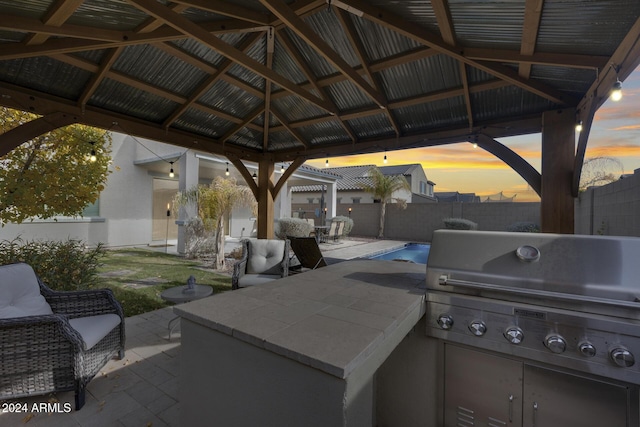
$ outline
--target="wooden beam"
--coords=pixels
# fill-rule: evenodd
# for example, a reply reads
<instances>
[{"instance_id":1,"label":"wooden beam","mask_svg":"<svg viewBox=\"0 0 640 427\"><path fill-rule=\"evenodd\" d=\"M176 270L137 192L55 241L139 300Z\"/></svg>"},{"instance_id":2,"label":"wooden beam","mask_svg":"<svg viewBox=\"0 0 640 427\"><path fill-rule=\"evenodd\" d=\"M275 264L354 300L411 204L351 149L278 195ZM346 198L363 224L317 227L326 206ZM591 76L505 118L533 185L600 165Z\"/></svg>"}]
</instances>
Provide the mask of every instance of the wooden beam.
<instances>
[{"instance_id":1,"label":"wooden beam","mask_svg":"<svg viewBox=\"0 0 640 427\"><path fill-rule=\"evenodd\" d=\"M541 174L533 168L529 163L516 153L493 138L480 133L467 140L472 143L477 143L479 147L489 152L504 162L520 175L537 194L541 195Z\"/></svg>"},{"instance_id":2,"label":"wooden beam","mask_svg":"<svg viewBox=\"0 0 640 427\"><path fill-rule=\"evenodd\" d=\"M26 142L43 134L68 125L75 123L79 121L77 116L72 115L61 112L50 114L35 119L14 128L0 135L0 157L4 156L17 147Z\"/></svg>"},{"instance_id":3,"label":"wooden beam","mask_svg":"<svg viewBox=\"0 0 640 427\"><path fill-rule=\"evenodd\" d=\"M274 187L272 193L272 197L275 199L276 198L286 182L293 173L306 161L306 157L302 156L294 158L285 171L281 176Z\"/></svg>"},{"instance_id":4,"label":"wooden beam","mask_svg":"<svg viewBox=\"0 0 640 427\"><path fill-rule=\"evenodd\" d=\"M379 106L384 109L384 97L367 82L341 57L316 33L281 0L259 0L263 6L267 8L286 24L288 28L292 30L314 49L339 71L347 76L349 80L357 86Z\"/></svg>"},{"instance_id":5,"label":"wooden beam","mask_svg":"<svg viewBox=\"0 0 640 427\"><path fill-rule=\"evenodd\" d=\"M83 0L57 0L55 4L51 7L50 7L42 21L46 25L57 27L62 26L66 21L77 9L83 2ZM35 45L43 43L49 38L49 34L36 33L31 35L26 39L25 44L30 45Z\"/></svg>"},{"instance_id":6,"label":"wooden beam","mask_svg":"<svg viewBox=\"0 0 640 427\"><path fill-rule=\"evenodd\" d=\"M188 36L193 38L212 48L224 56L231 59L244 67L265 78L268 79L292 93L321 108L328 111L329 107L327 106L326 102L301 89L293 83L254 59L230 45L224 42L199 25L180 15L175 13L166 7L154 0L126 0L130 3L149 14L163 20L172 27Z\"/></svg>"},{"instance_id":7,"label":"wooden beam","mask_svg":"<svg viewBox=\"0 0 640 427\"><path fill-rule=\"evenodd\" d=\"M266 26L271 24L269 15L230 2L218 0L173 0L173 1L182 5L214 13L232 18Z\"/></svg>"},{"instance_id":8,"label":"wooden beam","mask_svg":"<svg viewBox=\"0 0 640 427\"><path fill-rule=\"evenodd\" d=\"M85 86L83 92L78 101L79 106L84 109L86 104L100 84L110 69L124 49L123 47L118 47L108 51L102 60L99 69Z\"/></svg>"},{"instance_id":9,"label":"wooden beam","mask_svg":"<svg viewBox=\"0 0 640 427\"><path fill-rule=\"evenodd\" d=\"M544 2L544 0L526 0L525 7L525 11L520 52L522 55L529 56L533 55L535 51ZM519 75L524 78L529 78L531 70L531 63L520 63L519 70Z\"/></svg>"},{"instance_id":10,"label":"wooden beam","mask_svg":"<svg viewBox=\"0 0 640 427\"><path fill-rule=\"evenodd\" d=\"M474 48L466 48L463 50L465 57L478 61L486 61L508 63L516 63L521 65L540 65L592 70L601 69L607 64L609 58L604 56L590 55L559 54L553 53L540 53L524 54L508 50Z\"/></svg>"},{"instance_id":11,"label":"wooden beam","mask_svg":"<svg viewBox=\"0 0 640 427\"><path fill-rule=\"evenodd\" d=\"M574 173L575 122L576 112L573 107L561 110L550 111L543 113L542 138L542 168L541 203L541 232L574 234L574 199L572 195L572 185Z\"/></svg>"}]
</instances>

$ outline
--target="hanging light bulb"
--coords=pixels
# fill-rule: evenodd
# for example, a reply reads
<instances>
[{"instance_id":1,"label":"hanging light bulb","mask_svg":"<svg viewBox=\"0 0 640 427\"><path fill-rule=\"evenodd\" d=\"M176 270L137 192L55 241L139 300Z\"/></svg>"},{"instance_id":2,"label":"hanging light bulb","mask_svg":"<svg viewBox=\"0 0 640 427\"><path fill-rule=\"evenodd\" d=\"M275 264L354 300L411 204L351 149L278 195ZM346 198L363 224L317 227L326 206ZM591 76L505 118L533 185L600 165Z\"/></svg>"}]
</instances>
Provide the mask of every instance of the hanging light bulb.
<instances>
[{"instance_id":1,"label":"hanging light bulb","mask_svg":"<svg viewBox=\"0 0 640 427\"><path fill-rule=\"evenodd\" d=\"M581 119L576 125L575 130L578 134L579 133L583 130L583 123Z\"/></svg>"},{"instance_id":2,"label":"hanging light bulb","mask_svg":"<svg viewBox=\"0 0 640 427\"><path fill-rule=\"evenodd\" d=\"M257 175L255 171L252 176L252 177L254 180L257 179Z\"/></svg>"},{"instance_id":3,"label":"hanging light bulb","mask_svg":"<svg viewBox=\"0 0 640 427\"><path fill-rule=\"evenodd\" d=\"M97 159L96 152L94 146L95 142L94 141L90 141L90 143L92 146L91 153L90 151L90 156L89 158L91 162L95 162Z\"/></svg>"},{"instance_id":4,"label":"hanging light bulb","mask_svg":"<svg viewBox=\"0 0 640 427\"><path fill-rule=\"evenodd\" d=\"M325 168L329 167L329 159L326 159L325 166Z\"/></svg>"},{"instance_id":5,"label":"hanging light bulb","mask_svg":"<svg viewBox=\"0 0 640 427\"><path fill-rule=\"evenodd\" d=\"M386 164L387 164L387 160L386 149L385 151L384 157L383 159L383 163Z\"/></svg>"},{"instance_id":6,"label":"hanging light bulb","mask_svg":"<svg viewBox=\"0 0 640 427\"><path fill-rule=\"evenodd\" d=\"M478 146L478 144L474 142L473 145L472 143L473 148L477 148Z\"/></svg>"},{"instance_id":7,"label":"hanging light bulb","mask_svg":"<svg viewBox=\"0 0 640 427\"><path fill-rule=\"evenodd\" d=\"M174 174L173 163L175 162L170 162L171 167L170 170L169 177L172 178L176 175Z\"/></svg>"},{"instance_id":8,"label":"hanging light bulb","mask_svg":"<svg viewBox=\"0 0 640 427\"><path fill-rule=\"evenodd\" d=\"M285 171L284 162L282 165L281 163L280 173L284 173Z\"/></svg>"},{"instance_id":9,"label":"hanging light bulb","mask_svg":"<svg viewBox=\"0 0 640 427\"><path fill-rule=\"evenodd\" d=\"M228 161L226 164L226 168L225 175L228 176L230 175L228 164Z\"/></svg>"},{"instance_id":10,"label":"hanging light bulb","mask_svg":"<svg viewBox=\"0 0 640 427\"><path fill-rule=\"evenodd\" d=\"M620 101L622 97L622 85L620 81L621 80L617 80L612 89L610 96L613 101Z\"/></svg>"}]
</instances>

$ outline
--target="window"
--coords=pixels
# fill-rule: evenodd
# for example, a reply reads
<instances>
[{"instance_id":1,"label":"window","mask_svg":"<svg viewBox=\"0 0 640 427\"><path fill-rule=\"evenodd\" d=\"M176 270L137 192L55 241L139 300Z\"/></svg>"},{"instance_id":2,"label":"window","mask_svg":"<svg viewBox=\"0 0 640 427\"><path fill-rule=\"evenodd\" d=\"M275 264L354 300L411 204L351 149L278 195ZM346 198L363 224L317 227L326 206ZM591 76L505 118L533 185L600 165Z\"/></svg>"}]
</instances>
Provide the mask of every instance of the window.
<instances>
[{"instance_id":1,"label":"window","mask_svg":"<svg viewBox=\"0 0 640 427\"><path fill-rule=\"evenodd\" d=\"M98 199L93 203L88 205L84 208L82 213L81 216L85 218L92 217L99 217L99 199Z\"/></svg>"},{"instance_id":2,"label":"window","mask_svg":"<svg viewBox=\"0 0 640 427\"><path fill-rule=\"evenodd\" d=\"M420 181L420 194L426 195L427 193L428 195L428 190L427 188L428 186L426 182L422 181Z\"/></svg>"},{"instance_id":3,"label":"window","mask_svg":"<svg viewBox=\"0 0 640 427\"><path fill-rule=\"evenodd\" d=\"M360 197L355 197L353 198L352 199L352 203L355 204L359 204L361 199Z\"/></svg>"},{"instance_id":4,"label":"window","mask_svg":"<svg viewBox=\"0 0 640 427\"><path fill-rule=\"evenodd\" d=\"M309 204L313 204L314 202L314 198L307 198L307 200Z\"/></svg>"}]
</instances>

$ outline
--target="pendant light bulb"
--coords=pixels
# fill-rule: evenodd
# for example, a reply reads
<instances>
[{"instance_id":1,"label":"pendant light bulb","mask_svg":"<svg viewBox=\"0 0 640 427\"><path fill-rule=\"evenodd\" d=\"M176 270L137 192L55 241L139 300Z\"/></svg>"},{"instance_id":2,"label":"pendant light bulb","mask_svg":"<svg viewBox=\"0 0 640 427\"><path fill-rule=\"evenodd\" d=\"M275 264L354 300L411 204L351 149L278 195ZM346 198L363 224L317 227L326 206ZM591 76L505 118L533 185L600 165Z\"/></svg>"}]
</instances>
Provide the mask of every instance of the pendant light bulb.
<instances>
[{"instance_id":1,"label":"pendant light bulb","mask_svg":"<svg viewBox=\"0 0 640 427\"><path fill-rule=\"evenodd\" d=\"M228 164L228 163L227 161L225 175L228 176L230 175Z\"/></svg>"},{"instance_id":2,"label":"pendant light bulb","mask_svg":"<svg viewBox=\"0 0 640 427\"><path fill-rule=\"evenodd\" d=\"M170 162L171 167L170 170L169 177L172 178L176 175L174 174L173 163L175 162Z\"/></svg>"},{"instance_id":3,"label":"pendant light bulb","mask_svg":"<svg viewBox=\"0 0 640 427\"><path fill-rule=\"evenodd\" d=\"M325 166L325 168L329 167L329 161L330 160L326 159Z\"/></svg>"},{"instance_id":4,"label":"pendant light bulb","mask_svg":"<svg viewBox=\"0 0 640 427\"><path fill-rule=\"evenodd\" d=\"M613 101L620 101L622 97L622 85L620 81L621 80L617 80L613 87L612 91L610 96Z\"/></svg>"},{"instance_id":5,"label":"pendant light bulb","mask_svg":"<svg viewBox=\"0 0 640 427\"><path fill-rule=\"evenodd\" d=\"M282 164L280 169L280 173L284 173L285 171L285 169L284 164Z\"/></svg>"},{"instance_id":6,"label":"pendant light bulb","mask_svg":"<svg viewBox=\"0 0 640 427\"><path fill-rule=\"evenodd\" d=\"M383 163L386 164L387 164L387 155L385 154L383 159Z\"/></svg>"}]
</instances>

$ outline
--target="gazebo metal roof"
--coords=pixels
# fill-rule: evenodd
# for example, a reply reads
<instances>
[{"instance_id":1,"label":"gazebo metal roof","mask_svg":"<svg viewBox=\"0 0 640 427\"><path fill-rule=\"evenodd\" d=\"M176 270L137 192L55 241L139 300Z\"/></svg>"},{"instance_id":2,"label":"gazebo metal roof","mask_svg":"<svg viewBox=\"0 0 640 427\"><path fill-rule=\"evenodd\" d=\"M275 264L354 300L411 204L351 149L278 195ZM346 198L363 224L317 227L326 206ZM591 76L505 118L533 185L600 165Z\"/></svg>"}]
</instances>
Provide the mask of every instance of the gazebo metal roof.
<instances>
[{"instance_id":1,"label":"gazebo metal roof","mask_svg":"<svg viewBox=\"0 0 640 427\"><path fill-rule=\"evenodd\" d=\"M76 121L228 157L232 161L292 161L297 168L305 159L473 141L509 163L540 193L539 174L495 138L541 132L543 113L570 108L585 125L576 151L575 191L592 118L618 79L622 81L640 64L640 3L636 0L295 0L0 0L0 104L41 114L43 119L21 130L0 136L0 156L33 135Z\"/></svg>"}]
</instances>

